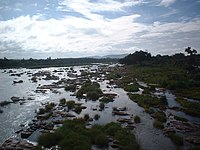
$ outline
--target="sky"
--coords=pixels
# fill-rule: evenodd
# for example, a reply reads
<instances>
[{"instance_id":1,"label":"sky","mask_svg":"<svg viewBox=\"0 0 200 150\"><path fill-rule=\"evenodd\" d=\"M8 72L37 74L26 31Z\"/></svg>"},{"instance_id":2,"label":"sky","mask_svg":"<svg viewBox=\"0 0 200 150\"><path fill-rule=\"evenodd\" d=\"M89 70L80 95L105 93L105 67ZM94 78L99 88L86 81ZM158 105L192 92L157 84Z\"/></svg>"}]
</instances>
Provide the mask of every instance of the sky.
<instances>
[{"instance_id":1,"label":"sky","mask_svg":"<svg viewBox=\"0 0 200 150\"><path fill-rule=\"evenodd\" d=\"M100 56L116 54L132 53L139 50L144 50L149 52L153 55L161 54L162 55L171 55L177 53L184 52L184 49L189 46L200 52L200 0L0 0L0 58L16 59L41 58L45 58L49 57L54 58Z\"/></svg>"}]
</instances>

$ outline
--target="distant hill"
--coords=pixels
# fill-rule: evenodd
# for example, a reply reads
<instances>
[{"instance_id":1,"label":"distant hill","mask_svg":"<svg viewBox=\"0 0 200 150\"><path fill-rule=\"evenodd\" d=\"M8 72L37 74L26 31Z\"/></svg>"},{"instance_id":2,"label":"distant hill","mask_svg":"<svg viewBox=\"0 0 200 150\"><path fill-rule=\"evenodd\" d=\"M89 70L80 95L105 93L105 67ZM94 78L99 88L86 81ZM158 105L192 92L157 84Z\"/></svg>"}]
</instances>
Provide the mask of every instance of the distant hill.
<instances>
[{"instance_id":1,"label":"distant hill","mask_svg":"<svg viewBox=\"0 0 200 150\"><path fill-rule=\"evenodd\" d=\"M89 58L94 58L98 59L107 58L116 59L120 59L125 57L129 55L130 54L114 54L116 55L112 55L98 56L93 56Z\"/></svg>"},{"instance_id":2,"label":"distant hill","mask_svg":"<svg viewBox=\"0 0 200 150\"><path fill-rule=\"evenodd\" d=\"M125 57L130 54L117 54L115 55L107 55L102 57L105 58L119 58L120 59Z\"/></svg>"}]
</instances>

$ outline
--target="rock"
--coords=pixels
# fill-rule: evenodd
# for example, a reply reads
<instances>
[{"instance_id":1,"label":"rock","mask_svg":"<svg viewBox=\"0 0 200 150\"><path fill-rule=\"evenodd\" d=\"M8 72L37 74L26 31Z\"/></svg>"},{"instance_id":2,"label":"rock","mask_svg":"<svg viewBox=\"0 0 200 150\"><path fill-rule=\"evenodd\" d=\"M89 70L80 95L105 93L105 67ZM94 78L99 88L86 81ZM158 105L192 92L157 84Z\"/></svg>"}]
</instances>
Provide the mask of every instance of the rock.
<instances>
[{"instance_id":1,"label":"rock","mask_svg":"<svg viewBox=\"0 0 200 150\"><path fill-rule=\"evenodd\" d=\"M66 117L76 117L76 116L70 113L66 113Z\"/></svg>"},{"instance_id":2,"label":"rock","mask_svg":"<svg viewBox=\"0 0 200 150\"><path fill-rule=\"evenodd\" d=\"M11 138L7 140L1 145L3 146L0 146L0 150L30 150L35 148L36 147L32 144L24 140L20 140L15 138Z\"/></svg>"},{"instance_id":3,"label":"rock","mask_svg":"<svg viewBox=\"0 0 200 150\"><path fill-rule=\"evenodd\" d=\"M133 130L136 126L132 125L126 125L126 128L129 129Z\"/></svg>"},{"instance_id":4,"label":"rock","mask_svg":"<svg viewBox=\"0 0 200 150\"><path fill-rule=\"evenodd\" d=\"M86 109L88 107L86 106L81 106L80 105L81 109Z\"/></svg>"},{"instance_id":5,"label":"rock","mask_svg":"<svg viewBox=\"0 0 200 150\"><path fill-rule=\"evenodd\" d=\"M33 133L30 131L22 131L21 134L21 138L27 138Z\"/></svg>"},{"instance_id":6,"label":"rock","mask_svg":"<svg viewBox=\"0 0 200 150\"><path fill-rule=\"evenodd\" d=\"M14 96L12 97L11 96L11 100L14 102L23 101L26 99Z\"/></svg>"},{"instance_id":7,"label":"rock","mask_svg":"<svg viewBox=\"0 0 200 150\"><path fill-rule=\"evenodd\" d=\"M0 101L0 106L2 106L2 107L7 105L13 102L7 101L2 101L1 103Z\"/></svg>"},{"instance_id":8,"label":"rock","mask_svg":"<svg viewBox=\"0 0 200 150\"><path fill-rule=\"evenodd\" d=\"M23 80L18 80L20 81L13 81L13 84L22 83L23 83Z\"/></svg>"},{"instance_id":9,"label":"rock","mask_svg":"<svg viewBox=\"0 0 200 150\"><path fill-rule=\"evenodd\" d=\"M176 132L174 128L166 128L164 129L163 130L164 134L175 133L176 133Z\"/></svg>"},{"instance_id":10,"label":"rock","mask_svg":"<svg viewBox=\"0 0 200 150\"><path fill-rule=\"evenodd\" d=\"M111 144L111 147L115 149L120 147L118 146L120 145L115 144Z\"/></svg>"},{"instance_id":11,"label":"rock","mask_svg":"<svg viewBox=\"0 0 200 150\"><path fill-rule=\"evenodd\" d=\"M131 121L131 119L124 118L121 118L117 119L117 121L123 123L127 123Z\"/></svg>"},{"instance_id":12,"label":"rock","mask_svg":"<svg viewBox=\"0 0 200 150\"><path fill-rule=\"evenodd\" d=\"M128 113L119 111L113 111L111 112L115 115L124 116L130 115Z\"/></svg>"},{"instance_id":13,"label":"rock","mask_svg":"<svg viewBox=\"0 0 200 150\"><path fill-rule=\"evenodd\" d=\"M192 143L196 145L200 145L200 137L195 136L191 136L184 139L190 143Z\"/></svg>"}]
</instances>

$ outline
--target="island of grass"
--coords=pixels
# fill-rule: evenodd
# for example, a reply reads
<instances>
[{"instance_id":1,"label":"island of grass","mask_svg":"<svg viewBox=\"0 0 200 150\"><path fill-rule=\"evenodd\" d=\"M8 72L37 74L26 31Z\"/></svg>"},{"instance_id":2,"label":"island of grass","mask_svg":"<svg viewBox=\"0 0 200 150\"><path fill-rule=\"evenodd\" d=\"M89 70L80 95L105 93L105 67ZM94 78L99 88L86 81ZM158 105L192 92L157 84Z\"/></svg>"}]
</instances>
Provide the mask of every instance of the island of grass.
<instances>
[{"instance_id":1,"label":"island of grass","mask_svg":"<svg viewBox=\"0 0 200 150\"><path fill-rule=\"evenodd\" d=\"M164 110L165 109L167 105L167 101L165 97L158 98L158 97L151 95L146 95L134 94L128 93L129 98L135 102L140 106L146 109L147 110L151 108L149 107L159 108Z\"/></svg>"},{"instance_id":2,"label":"island of grass","mask_svg":"<svg viewBox=\"0 0 200 150\"><path fill-rule=\"evenodd\" d=\"M99 83L95 82L91 82L90 79L88 82L87 80L77 92L76 95L77 98L84 98L84 93L88 99L91 100L98 100L100 96L101 97L103 93L102 91L101 91Z\"/></svg>"},{"instance_id":3,"label":"island of grass","mask_svg":"<svg viewBox=\"0 0 200 150\"><path fill-rule=\"evenodd\" d=\"M199 102L195 102L189 101L183 98L176 98L176 101L180 103L182 107L182 111L183 111L187 114L191 115L192 116L200 117L200 110L199 112L200 108L200 104Z\"/></svg>"},{"instance_id":4,"label":"island of grass","mask_svg":"<svg viewBox=\"0 0 200 150\"><path fill-rule=\"evenodd\" d=\"M86 128L85 125L85 121L82 119L77 119L73 120L66 120L62 127L58 128L55 132L51 133L45 133L41 135L38 139L38 145L36 149L38 150L42 149L42 147L48 148L52 148L54 146L58 146L59 149L72 150L88 150L92 149L92 146L95 146L99 148L108 148L109 146L113 146L117 147L122 150L135 149L139 150L140 146L137 141L134 135L130 131L130 130L122 128L119 124L115 123L109 123L105 126L95 125L91 128ZM117 141L115 145L113 141Z\"/></svg>"}]
</instances>

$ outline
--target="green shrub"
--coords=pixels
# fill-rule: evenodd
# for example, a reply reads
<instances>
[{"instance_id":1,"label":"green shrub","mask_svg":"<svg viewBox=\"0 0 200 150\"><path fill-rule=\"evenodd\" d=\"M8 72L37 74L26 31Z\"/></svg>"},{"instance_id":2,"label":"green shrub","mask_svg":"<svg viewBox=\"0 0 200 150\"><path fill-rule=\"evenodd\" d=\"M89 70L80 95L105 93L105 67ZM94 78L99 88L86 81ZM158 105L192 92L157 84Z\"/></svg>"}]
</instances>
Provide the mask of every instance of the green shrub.
<instances>
[{"instance_id":1,"label":"green shrub","mask_svg":"<svg viewBox=\"0 0 200 150\"><path fill-rule=\"evenodd\" d=\"M60 103L61 105L65 105L66 104L66 100L67 99L64 98L60 99Z\"/></svg>"},{"instance_id":2,"label":"green shrub","mask_svg":"<svg viewBox=\"0 0 200 150\"><path fill-rule=\"evenodd\" d=\"M7 101L2 101L1 103L0 101L0 106L2 106L2 107L7 105L13 102Z\"/></svg>"},{"instance_id":3,"label":"green shrub","mask_svg":"<svg viewBox=\"0 0 200 150\"><path fill-rule=\"evenodd\" d=\"M94 119L97 120L101 117L100 116L99 114L95 114Z\"/></svg>"},{"instance_id":4,"label":"green shrub","mask_svg":"<svg viewBox=\"0 0 200 150\"><path fill-rule=\"evenodd\" d=\"M87 92L87 98L91 100L98 100L99 96L97 92L95 91L89 91L91 92Z\"/></svg>"},{"instance_id":5,"label":"green shrub","mask_svg":"<svg viewBox=\"0 0 200 150\"><path fill-rule=\"evenodd\" d=\"M101 102L99 107L100 107L101 110L104 110L105 106L106 105L102 102Z\"/></svg>"},{"instance_id":6,"label":"green shrub","mask_svg":"<svg viewBox=\"0 0 200 150\"><path fill-rule=\"evenodd\" d=\"M123 86L124 90L128 92L137 92L138 91L140 86L136 83L135 83L128 85L128 84Z\"/></svg>"},{"instance_id":7,"label":"green shrub","mask_svg":"<svg viewBox=\"0 0 200 150\"><path fill-rule=\"evenodd\" d=\"M189 120L187 119L182 117L176 116L174 116L174 119L181 121L186 122Z\"/></svg>"},{"instance_id":8,"label":"green shrub","mask_svg":"<svg viewBox=\"0 0 200 150\"><path fill-rule=\"evenodd\" d=\"M52 110L55 105L54 103L48 103L45 105L45 109L47 113L48 112Z\"/></svg>"},{"instance_id":9,"label":"green shrub","mask_svg":"<svg viewBox=\"0 0 200 150\"><path fill-rule=\"evenodd\" d=\"M71 100L66 102L67 105L69 110L75 107L75 101Z\"/></svg>"},{"instance_id":10,"label":"green shrub","mask_svg":"<svg viewBox=\"0 0 200 150\"><path fill-rule=\"evenodd\" d=\"M44 133L46 134L41 134L43 135L39 136L38 140L38 144L43 146L47 148L51 148L53 146L57 145L62 138L62 135L57 133Z\"/></svg>"},{"instance_id":11,"label":"green shrub","mask_svg":"<svg viewBox=\"0 0 200 150\"><path fill-rule=\"evenodd\" d=\"M112 98L106 97L105 96L103 97L98 101L105 103L113 102L114 100Z\"/></svg>"},{"instance_id":12,"label":"green shrub","mask_svg":"<svg viewBox=\"0 0 200 150\"><path fill-rule=\"evenodd\" d=\"M80 114L82 110L82 109L79 105L77 106L76 106L74 111L78 114Z\"/></svg>"},{"instance_id":13,"label":"green shrub","mask_svg":"<svg viewBox=\"0 0 200 150\"><path fill-rule=\"evenodd\" d=\"M101 133L99 134L95 137L95 145L96 145L101 148L106 147L108 147L108 139L106 135L106 134Z\"/></svg>"},{"instance_id":14,"label":"green shrub","mask_svg":"<svg viewBox=\"0 0 200 150\"><path fill-rule=\"evenodd\" d=\"M160 112L155 112L153 115L154 118L161 122L166 122L167 121L166 114L164 112L158 111Z\"/></svg>"},{"instance_id":15,"label":"green shrub","mask_svg":"<svg viewBox=\"0 0 200 150\"><path fill-rule=\"evenodd\" d=\"M164 127L163 123L157 120L156 119L153 123L153 125L154 127L159 129L163 129Z\"/></svg>"},{"instance_id":16,"label":"green shrub","mask_svg":"<svg viewBox=\"0 0 200 150\"><path fill-rule=\"evenodd\" d=\"M91 118L90 117L89 114L85 114L84 116L84 120L87 121Z\"/></svg>"},{"instance_id":17,"label":"green shrub","mask_svg":"<svg viewBox=\"0 0 200 150\"><path fill-rule=\"evenodd\" d=\"M68 85L66 86L65 87L65 91L69 91L74 92L76 91L76 85Z\"/></svg>"},{"instance_id":18,"label":"green shrub","mask_svg":"<svg viewBox=\"0 0 200 150\"><path fill-rule=\"evenodd\" d=\"M140 123L141 121L140 117L136 115L134 118L134 122L136 123Z\"/></svg>"},{"instance_id":19,"label":"green shrub","mask_svg":"<svg viewBox=\"0 0 200 150\"><path fill-rule=\"evenodd\" d=\"M46 111L44 108L39 108L38 114L44 114Z\"/></svg>"},{"instance_id":20,"label":"green shrub","mask_svg":"<svg viewBox=\"0 0 200 150\"><path fill-rule=\"evenodd\" d=\"M77 91L76 96L78 98L82 98L84 93L85 94L86 94L88 99L95 100L97 100L102 94L103 93L100 88L100 85L96 82L87 81L87 82L84 83L86 84L82 85L82 87Z\"/></svg>"}]
</instances>

